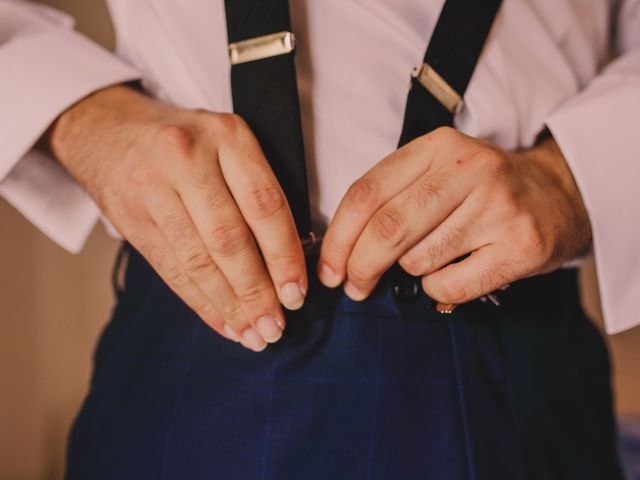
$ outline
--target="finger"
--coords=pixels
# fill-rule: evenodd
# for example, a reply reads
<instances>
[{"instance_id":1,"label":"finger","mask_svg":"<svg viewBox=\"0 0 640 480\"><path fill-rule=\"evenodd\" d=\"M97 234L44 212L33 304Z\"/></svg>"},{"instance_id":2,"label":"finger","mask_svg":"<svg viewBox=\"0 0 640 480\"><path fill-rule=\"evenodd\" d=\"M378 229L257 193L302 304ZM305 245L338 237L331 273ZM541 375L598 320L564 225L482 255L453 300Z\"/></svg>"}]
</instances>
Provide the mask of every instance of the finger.
<instances>
[{"instance_id":1,"label":"finger","mask_svg":"<svg viewBox=\"0 0 640 480\"><path fill-rule=\"evenodd\" d=\"M413 183L424 174L432 173L435 158L446 156L460 141L460 137L465 137L452 129L443 128L419 138L404 146L385 158L351 186L341 202L327 230L323 242L318 269L320 280L329 287L335 287L342 282L346 274L347 261L356 242L374 212L393 197Z\"/></svg>"},{"instance_id":2,"label":"finger","mask_svg":"<svg viewBox=\"0 0 640 480\"><path fill-rule=\"evenodd\" d=\"M442 269L423 277L422 284L425 293L438 302L445 304L459 304L471 301L494 291L524 276L517 268L517 262L506 257L504 253L504 248L496 244L491 244L477 250L464 260L447 266Z\"/></svg>"},{"instance_id":3,"label":"finger","mask_svg":"<svg viewBox=\"0 0 640 480\"><path fill-rule=\"evenodd\" d=\"M253 320L240 301L223 273L209 253L181 200L175 192L171 191L158 192L146 197L153 205L148 206L150 216L164 236L182 269L212 303L229 327L256 350L262 350L265 346L264 342L276 342L283 332L277 325L269 330L270 325L264 325L264 321L258 322ZM265 341L256 341L257 338Z\"/></svg>"},{"instance_id":4,"label":"finger","mask_svg":"<svg viewBox=\"0 0 640 480\"><path fill-rule=\"evenodd\" d=\"M256 139L251 133L243 142L232 145L223 145L219 151L220 167L229 189L258 244L281 303L290 310L301 309L308 288L305 259L300 240L287 200Z\"/></svg>"},{"instance_id":5,"label":"finger","mask_svg":"<svg viewBox=\"0 0 640 480\"><path fill-rule=\"evenodd\" d=\"M423 276L434 272L489 243L486 233L486 229L480 221L476 205L468 198L432 231L400 257L398 261L401 267L410 274L416 276Z\"/></svg>"},{"instance_id":6,"label":"finger","mask_svg":"<svg viewBox=\"0 0 640 480\"><path fill-rule=\"evenodd\" d=\"M267 342L273 343L281 337L285 324L285 320L271 280L265 268L252 235L225 184L216 162L210 159L208 168L191 177L183 174L177 183L182 201L209 255L225 277L232 290L226 294L238 300L242 310L246 315L246 319Z\"/></svg>"},{"instance_id":7,"label":"finger","mask_svg":"<svg viewBox=\"0 0 640 480\"><path fill-rule=\"evenodd\" d=\"M237 334L226 326L222 317L212 303L188 276L175 257L163 234L150 220L146 221L136 221L135 227L123 228L128 240L149 263L167 285L210 327L219 334L231 340L238 341Z\"/></svg>"},{"instance_id":8,"label":"finger","mask_svg":"<svg viewBox=\"0 0 640 480\"><path fill-rule=\"evenodd\" d=\"M318 266L318 274L322 283L329 287L335 287L342 283L346 275L347 262L353 248L359 236L374 212L393 196L414 181L416 177L423 173L426 167L423 162L407 160L413 152L412 146L409 144L390 155L359 179L352 184L340 203L324 236Z\"/></svg>"},{"instance_id":9,"label":"finger","mask_svg":"<svg viewBox=\"0 0 640 480\"><path fill-rule=\"evenodd\" d=\"M430 171L423 175L389 201L374 213L357 240L348 260L347 275L348 280L345 291L355 300L365 298L372 291L380 276L399 258L410 248L426 236L442 222L463 202L469 188L467 184L452 177L449 171Z\"/></svg>"}]
</instances>

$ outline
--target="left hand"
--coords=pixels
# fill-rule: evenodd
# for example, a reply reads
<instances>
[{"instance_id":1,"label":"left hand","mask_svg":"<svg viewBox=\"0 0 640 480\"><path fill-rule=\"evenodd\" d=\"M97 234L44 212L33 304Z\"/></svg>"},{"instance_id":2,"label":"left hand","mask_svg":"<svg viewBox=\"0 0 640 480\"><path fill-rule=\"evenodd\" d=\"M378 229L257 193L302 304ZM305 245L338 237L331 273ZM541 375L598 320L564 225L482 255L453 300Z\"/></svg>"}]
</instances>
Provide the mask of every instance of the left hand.
<instances>
[{"instance_id":1,"label":"left hand","mask_svg":"<svg viewBox=\"0 0 640 480\"><path fill-rule=\"evenodd\" d=\"M423 290L433 299L444 304L461 304L480 297L516 280L552 271L587 250L591 240L590 222L576 183L555 141L550 137L528 151L508 152L445 126L415 140L388 156L352 185L340 204L324 238L318 268L319 279L327 286L335 287L344 282L345 293L353 300L362 300L369 296L382 274L396 261L410 274L422 277Z\"/></svg>"}]
</instances>

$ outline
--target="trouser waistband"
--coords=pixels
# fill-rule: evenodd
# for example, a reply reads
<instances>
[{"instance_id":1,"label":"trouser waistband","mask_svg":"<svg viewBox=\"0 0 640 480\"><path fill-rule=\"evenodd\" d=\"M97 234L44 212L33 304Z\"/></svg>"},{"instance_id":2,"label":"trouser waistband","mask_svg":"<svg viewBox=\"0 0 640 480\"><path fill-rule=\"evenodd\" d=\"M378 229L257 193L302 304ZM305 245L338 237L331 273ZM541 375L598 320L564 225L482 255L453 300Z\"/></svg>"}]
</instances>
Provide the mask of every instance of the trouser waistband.
<instances>
[{"instance_id":1,"label":"trouser waistband","mask_svg":"<svg viewBox=\"0 0 640 480\"><path fill-rule=\"evenodd\" d=\"M502 291L493 292L499 306L486 299L479 299L457 307L456 311L460 309L502 312L526 309L531 312L548 311L552 309L561 308L568 300L575 301L579 296L576 269L560 269L553 272L512 282L508 288ZM423 303L429 308L435 308L435 302L422 289L420 277L414 277L405 272L396 262L392 267L383 274L371 296L390 295L396 303L405 304ZM315 275L318 253L306 256L310 288L324 288Z\"/></svg>"},{"instance_id":2,"label":"trouser waistband","mask_svg":"<svg viewBox=\"0 0 640 480\"><path fill-rule=\"evenodd\" d=\"M499 305L495 305L489 301L474 300L464 305L460 305L457 309L471 311L482 309L486 312L503 312L526 309L531 312L547 311L561 307L568 299L575 301L579 296L576 269L560 269L551 273L520 280L512 283L508 289L495 293ZM413 277L407 273L396 263L382 275L371 297L389 295L396 303L405 304L421 304L429 308L435 307L435 302L427 296L422 289L419 277ZM113 282L116 293L120 293L123 289L122 280L125 263L130 254L140 256L129 244L125 243L121 250L114 268ZM310 290L317 289L327 289L319 281L315 272L319 250L306 256ZM144 266L151 269L149 265Z\"/></svg>"}]
</instances>

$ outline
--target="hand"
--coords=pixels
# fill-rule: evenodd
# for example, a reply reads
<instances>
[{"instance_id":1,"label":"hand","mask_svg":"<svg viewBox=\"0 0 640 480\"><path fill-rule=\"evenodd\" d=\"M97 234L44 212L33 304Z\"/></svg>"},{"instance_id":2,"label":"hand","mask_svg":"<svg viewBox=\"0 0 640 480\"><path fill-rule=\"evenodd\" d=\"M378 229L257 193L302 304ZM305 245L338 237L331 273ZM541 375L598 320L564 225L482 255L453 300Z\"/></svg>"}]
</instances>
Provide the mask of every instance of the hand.
<instances>
[{"instance_id":1,"label":"hand","mask_svg":"<svg viewBox=\"0 0 640 480\"><path fill-rule=\"evenodd\" d=\"M363 300L370 294L382 274L396 261L410 274L422 277L422 287L431 298L444 304L455 305L476 299L518 279L552 271L588 249L591 238L590 223L578 189L559 149L552 138L527 151L510 153L450 128L441 128L415 140L387 157L352 185L340 204L324 238L318 269L319 278L326 286L335 287L345 281L344 292L354 300Z\"/></svg>"},{"instance_id":2,"label":"hand","mask_svg":"<svg viewBox=\"0 0 640 480\"><path fill-rule=\"evenodd\" d=\"M276 342L281 336L286 322L279 302L291 310L302 307L307 286L304 255L286 199L257 142L246 123L234 115L172 108L124 86L103 90L78 103L59 118L50 134L50 147L57 158L87 190L116 229L141 253L175 293L218 333L256 351L264 349L267 342Z\"/></svg>"}]
</instances>

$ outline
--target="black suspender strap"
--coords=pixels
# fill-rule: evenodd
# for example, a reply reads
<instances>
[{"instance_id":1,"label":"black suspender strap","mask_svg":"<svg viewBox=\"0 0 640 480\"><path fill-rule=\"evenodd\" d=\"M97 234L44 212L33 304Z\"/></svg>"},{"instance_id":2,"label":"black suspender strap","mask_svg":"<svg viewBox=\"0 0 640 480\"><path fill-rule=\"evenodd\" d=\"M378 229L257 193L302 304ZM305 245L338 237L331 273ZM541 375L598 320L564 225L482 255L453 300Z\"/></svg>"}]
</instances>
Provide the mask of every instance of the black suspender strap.
<instances>
[{"instance_id":1,"label":"black suspender strap","mask_svg":"<svg viewBox=\"0 0 640 480\"><path fill-rule=\"evenodd\" d=\"M453 126L454 116L463 108L463 98L502 0L446 0L428 46L423 65L416 68L412 78L412 86L408 95L402 132L399 141L399 147L441 126ZM399 290L396 294L396 298L411 301L419 292L420 278L409 275L397 263L394 267L394 289Z\"/></svg>"},{"instance_id":2,"label":"black suspender strap","mask_svg":"<svg viewBox=\"0 0 640 480\"><path fill-rule=\"evenodd\" d=\"M246 120L256 136L288 200L302 243L309 242L311 227L305 160L295 68L295 39L291 31L288 0L225 0L228 39L232 66L231 79L234 112Z\"/></svg>"},{"instance_id":3,"label":"black suspender strap","mask_svg":"<svg viewBox=\"0 0 640 480\"><path fill-rule=\"evenodd\" d=\"M295 39L291 31L288 0L225 0L230 57L232 65L231 78L234 111L245 119L253 130L288 200L300 236L304 243L312 239L310 214L305 161L295 69ZM454 116L463 107L463 97L502 0L446 0L427 50L423 65L415 69L406 107L400 146L440 126L452 126Z\"/></svg>"},{"instance_id":4,"label":"black suspender strap","mask_svg":"<svg viewBox=\"0 0 640 480\"><path fill-rule=\"evenodd\" d=\"M411 90L408 96L402 133L399 142L401 146L422 135L441 126L452 126L454 115L458 113L463 105L463 97L471 78L484 45L502 0L446 0L428 46L423 65L414 70Z\"/></svg>"}]
</instances>

